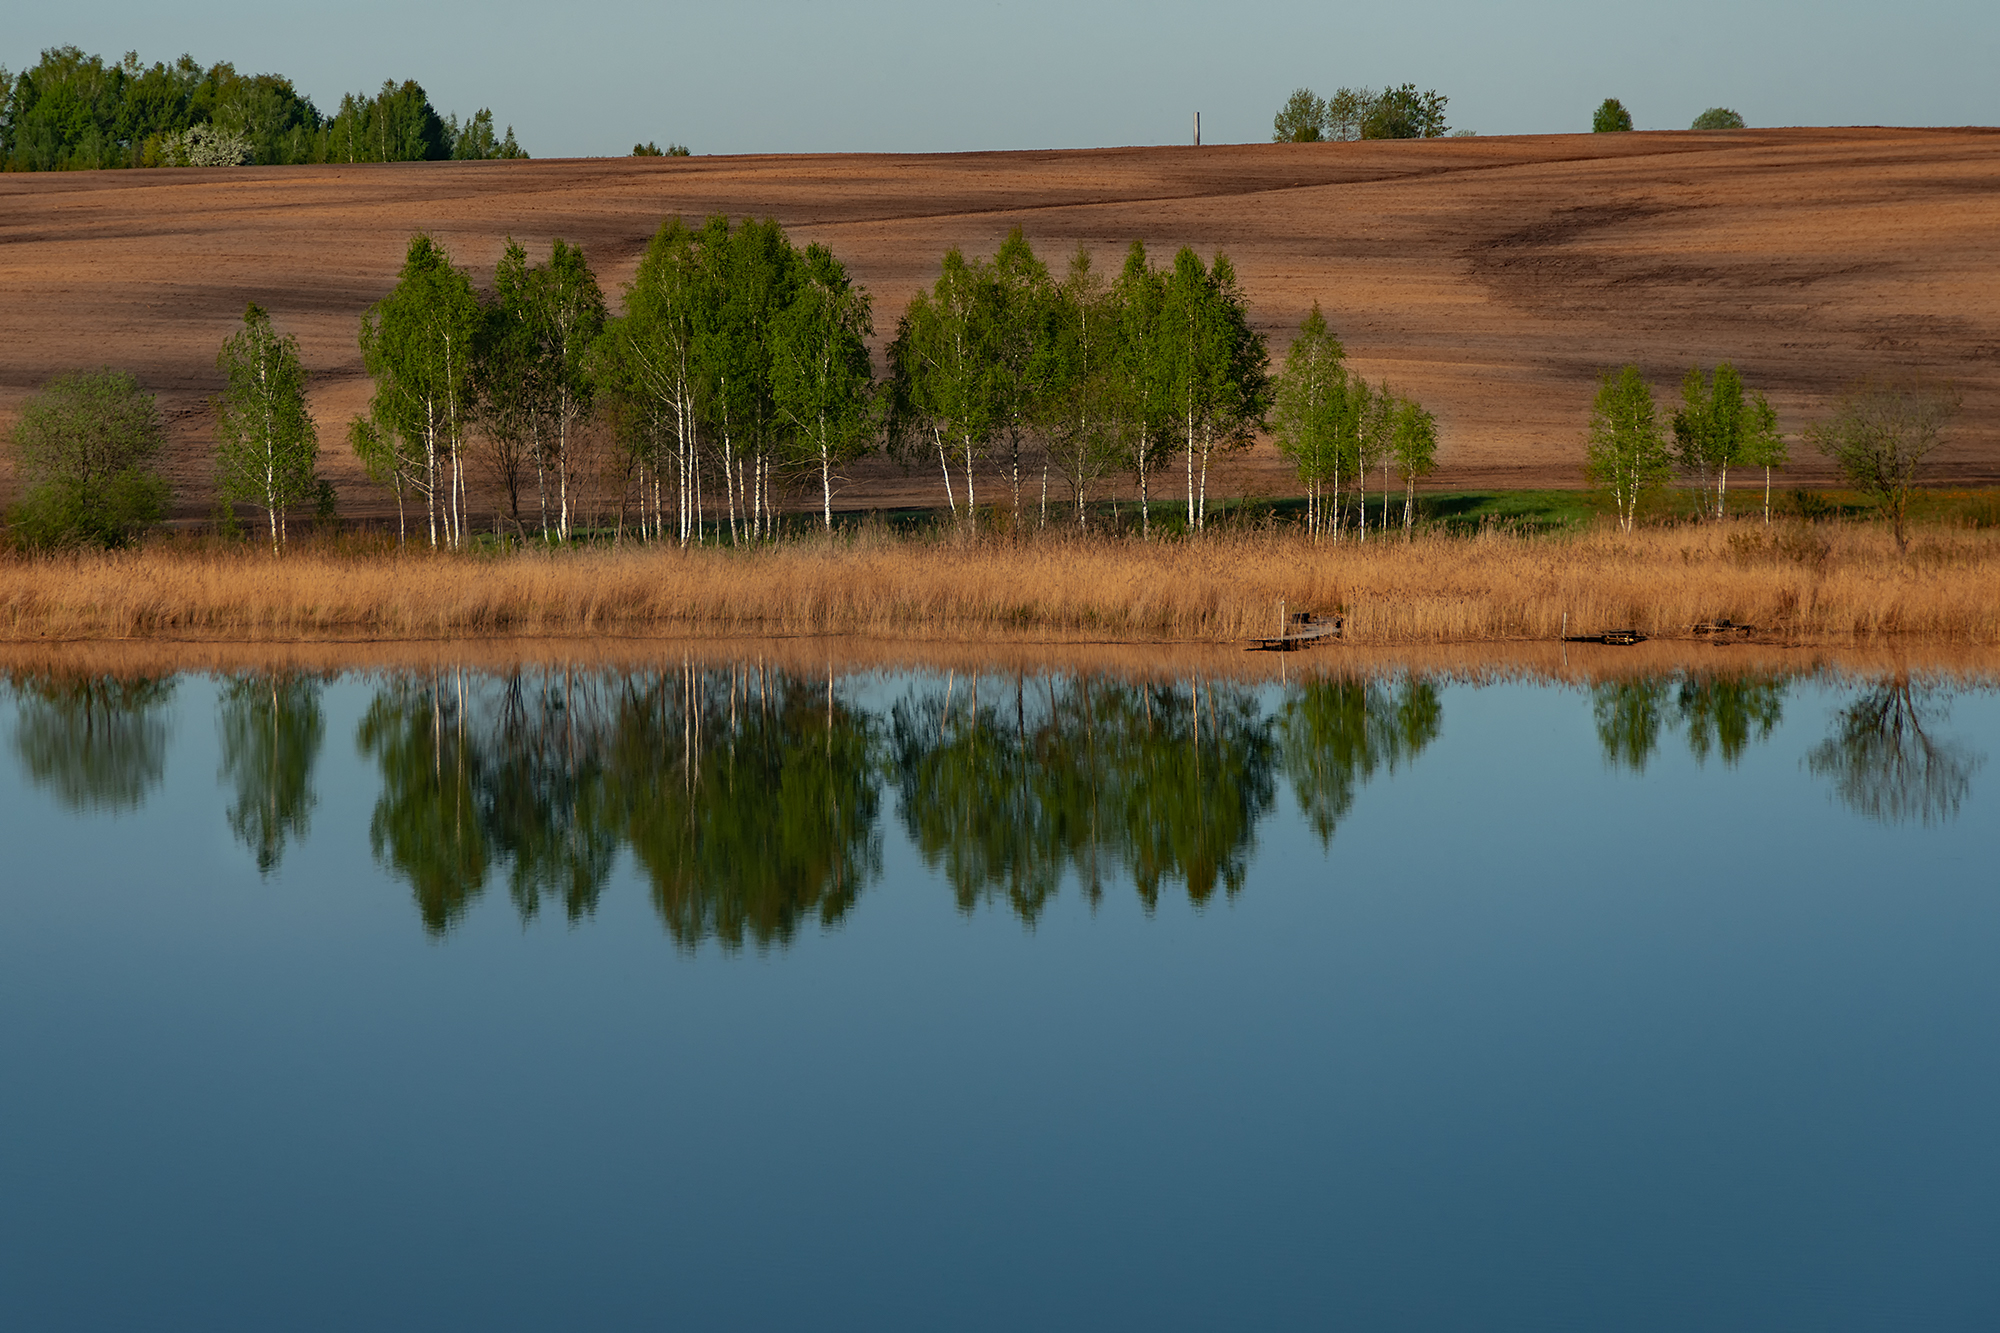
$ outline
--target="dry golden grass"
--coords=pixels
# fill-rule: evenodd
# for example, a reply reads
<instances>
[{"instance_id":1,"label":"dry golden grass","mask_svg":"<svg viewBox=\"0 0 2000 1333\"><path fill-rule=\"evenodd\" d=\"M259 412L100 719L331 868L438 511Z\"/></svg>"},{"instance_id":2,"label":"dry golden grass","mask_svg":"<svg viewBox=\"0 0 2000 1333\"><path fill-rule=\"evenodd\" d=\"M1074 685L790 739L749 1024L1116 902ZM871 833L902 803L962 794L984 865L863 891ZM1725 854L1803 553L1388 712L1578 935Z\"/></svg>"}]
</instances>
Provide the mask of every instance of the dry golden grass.
<instances>
[{"instance_id":1,"label":"dry golden grass","mask_svg":"<svg viewBox=\"0 0 2000 1333\"><path fill-rule=\"evenodd\" d=\"M957 541L872 536L749 550L636 548L495 557L297 550L278 560L254 550L162 546L130 553L0 557L0 638L22 641L157 637L253 640L462 638L480 636L674 635L707 638L841 634L907 641L1226 642L1272 632L1280 608L1345 612L1351 645L1403 645L1551 641L1560 636L1629 627L1659 638L1687 637L1695 623L1724 617L1755 626L1764 642L1835 646L1901 643L2000 645L2000 532L1940 528L1920 533L1905 556L1879 528L1856 526L1774 528L1732 523L1551 539L1493 536L1312 544L1294 533L1240 534L1149 544L1121 540Z\"/></svg>"}]
</instances>

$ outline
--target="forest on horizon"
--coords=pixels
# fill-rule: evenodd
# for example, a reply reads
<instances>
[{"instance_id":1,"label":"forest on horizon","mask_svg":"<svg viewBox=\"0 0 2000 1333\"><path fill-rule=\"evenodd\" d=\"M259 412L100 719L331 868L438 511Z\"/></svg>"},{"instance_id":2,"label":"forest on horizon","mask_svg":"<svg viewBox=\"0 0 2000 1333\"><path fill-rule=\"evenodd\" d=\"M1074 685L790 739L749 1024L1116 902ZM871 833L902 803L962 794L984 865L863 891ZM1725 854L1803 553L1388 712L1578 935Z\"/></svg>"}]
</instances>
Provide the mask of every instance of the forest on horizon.
<instances>
[{"instance_id":1,"label":"forest on horizon","mask_svg":"<svg viewBox=\"0 0 2000 1333\"><path fill-rule=\"evenodd\" d=\"M242 73L226 61L204 68L190 55L145 66L135 51L112 63L72 45L43 50L37 64L16 75L0 66L0 171L35 171L174 166L263 165L526 158L511 125L497 135L492 111L483 107L465 119L439 114L418 82L385 80L377 94L344 93L338 110L327 116L284 75Z\"/></svg>"}]
</instances>

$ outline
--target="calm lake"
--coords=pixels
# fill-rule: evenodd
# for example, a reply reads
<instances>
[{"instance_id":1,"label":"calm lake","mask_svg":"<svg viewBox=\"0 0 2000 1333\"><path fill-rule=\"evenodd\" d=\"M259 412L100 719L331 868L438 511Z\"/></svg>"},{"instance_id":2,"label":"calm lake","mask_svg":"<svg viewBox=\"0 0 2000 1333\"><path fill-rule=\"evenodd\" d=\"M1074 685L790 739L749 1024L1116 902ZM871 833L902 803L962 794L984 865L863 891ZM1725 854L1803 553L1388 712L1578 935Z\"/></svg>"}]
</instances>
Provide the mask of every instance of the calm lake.
<instances>
[{"instance_id":1,"label":"calm lake","mask_svg":"<svg viewBox=\"0 0 2000 1333\"><path fill-rule=\"evenodd\" d=\"M17 672L0 685L0 1324L10 1329L1974 1329L2000 1327L2000 771L2000 691L1956 678L1683 672L1581 683L1394 673L1265 681L1048 672L808 674L673 662L658 670L102 676Z\"/></svg>"}]
</instances>

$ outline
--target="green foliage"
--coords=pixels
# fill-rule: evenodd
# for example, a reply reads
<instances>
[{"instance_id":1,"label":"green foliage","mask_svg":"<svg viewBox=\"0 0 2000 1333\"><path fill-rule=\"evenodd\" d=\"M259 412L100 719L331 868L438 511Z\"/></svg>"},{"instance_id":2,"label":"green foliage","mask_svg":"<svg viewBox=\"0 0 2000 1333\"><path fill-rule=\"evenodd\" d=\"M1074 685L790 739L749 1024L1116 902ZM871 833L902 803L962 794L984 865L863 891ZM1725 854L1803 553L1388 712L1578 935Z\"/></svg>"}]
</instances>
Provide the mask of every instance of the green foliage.
<instances>
[{"instance_id":1,"label":"green foliage","mask_svg":"<svg viewBox=\"0 0 2000 1333\"><path fill-rule=\"evenodd\" d=\"M386 82L377 95L345 95L338 112L327 118L282 75L243 75L227 62L204 68L185 54L173 63L142 64L134 52L113 65L72 45L44 50L36 66L0 83L0 169L59 170L182 165L286 164L524 156L509 129L504 139L494 140L490 110L477 113L463 125L437 117L419 84Z\"/></svg>"},{"instance_id":2,"label":"green foliage","mask_svg":"<svg viewBox=\"0 0 2000 1333\"><path fill-rule=\"evenodd\" d=\"M216 708L221 755L218 779L228 782L235 794L226 816L232 833L251 851L263 876L277 870L288 842L303 839L309 832L311 811L317 803L311 776L324 738L324 718L320 700L322 681L289 673L243 674L224 680Z\"/></svg>"},{"instance_id":3,"label":"green foliage","mask_svg":"<svg viewBox=\"0 0 2000 1333\"><path fill-rule=\"evenodd\" d=\"M397 287L362 318L359 340L365 369L376 383L368 418L350 428L350 438L372 474L390 476L400 499L405 487L425 497L431 546L439 545L441 520L445 545L458 546L463 538L463 448L475 397L474 374L486 320L469 278L452 264L443 247L422 232L411 239Z\"/></svg>"},{"instance_id":4,"label":"green foliage","mask_svg":"<svg viewBox=\"0 0 2000 1333\"><path fill-rule=\"evenodd\" d=\"M873 332L870 294L853 284L844 267L825 246L814 243L799 257L796 296L778 316L772 332L773 401L786 430L790 466L818 472L826 530L832 529L831 503L835 470L867 451L874 431L872 368L867 343Z\"/></svg>"},{"instance_id":5,"label":"green foliage","mask_svg":"<svg viewBox=\"0 0 2000 1333\"><path fill-rule=\"evenodd\" d=\"M1741 129L1745 127L1744 117L1729 108L1713 107L1706 110L1695 118L1690 128L1694 130L1720 130Z\"/></svg>"},{"instance_id":6,"label":"green foliage","mask_svg":"<svg viewBox=\"0 0 2000 1333\"><path fill-rule=\"evenodd\" d=\"M1640 497L1664 484L1671 475L1672 460L1657 418L1652 393L1636 365L1627 365L1617 371L1604 371L1592 409L1587 446L1587 476L1611 493L1622 529L1632 531Z\"/></svg>"},{"instance_id":7,"label":"green foliage","mask_svg":"<svg viewBox=\"0 0 2000 1333\"><path fill-rule=\"evenodd\" d=\"M12 437L16 472L25 492L9 517L16 536L30 546L124 545L164 517L169 489L154 467L165 440L165 429L152 394L144 392L129 374L106 369L58 376L27 402Z\"/></svg>"},{"instance_id":8,"label":"green foliage","mask_svg":"<svg viewBox=\"0 0 2000 1333\"><path fill-rule=\"evenodd\" d=\"M943 258L940 274L930 290L917 292L906 309L889 350L893 417L899 441L920 440L935 448L945 479L948 502L955 516L959 505L951 486L951 467L963 468L967 519L972 519L975 504L974 464L984 451L995 425L993 338L998 330L987 314L994 298L982 265L968 261L955 246Z\"/></svg>"},{"instance_id":9,"label":"green foliage","mask_svg":"<svg viewBox=\"0 0 2000 1333\"><path fill-rule=\"evenodd\" d=\"M591 362L608 317L604 296L581 250L555 237L548 261L530 267L525 249L509 238L495 277L497 299L487 313L474 392L485 404L484 420L500 451L494 469L508 492L513 516L519 520L518 488L523 465L533 465L542 506L542 532L568 541L573 531L573 493L580 469L578 438L597 401L598 386Z\"/></svg>"},{"instance_id":10,"label":"green foliage","mask_svg":"<svg viewBox=\"0 0 2000 1333\"><path fill-rule=\"evenodd\" d=\"M1107 286L1095 270L1087 247L1079 243L1062 280L1055 284L1045 310L1037 362L1038 397L1034 406L1035 421L1053 466L1070 488L1079 530L1088 526L1089 489L1117 467L1122 453L1120 403L1122 385L1115 371L1115 310Z\"/></svg>"},{"instance_id":11,"label":"green foliage","mask_svg":"<svg viewBox=\"0 0 2000 1333\"><path fill-rule=\"evenodd\" d=\"M1782 467L1787 457L1783 436L1778 432L1775 412L1760 392L1746 394L1738 373L1729 362L1719 363L1706 383L1699 367L1691 367L1683 381L1683 405L1672 418L1676 461L1693 482L1705 512L1720 520L1725 514L1728 471L1734 466Z\"/></svg>"},{"instance_id":12,"label":"green foliage","mask_svg":"<svg viewBox=\"0 0 2000 1333\"><path fill-rule=\"evenodd\" d=\"M169 737L167 708L175 689L174 678L128 678L73 672L12 673L8 682L17 704L12 743L30 783L48 791L63 806L73 811L118 813L138 808L163 779Z\"/></svg>"},{"instance_id":13,"label":"green foliage","mask_svg":"<svg viewBox=\"0 0 2000 1333\"><path fill-rule=\"evenodd\" d=\"M481 108L461 126L455 115L446 117L444 123L444 139L450 146L449 156L454 160L526 159L529 155L517 144L512 125L507 126L503 137L495 137L493 113L487 108Z\"/></svg>"},{"instance_id":14,"label":"green foliage","mask_svg":"<svg viewBox=\"0 0 2000 1333\"><path fill-rule=\"evenodd\" d=\"M1605 98L1593 114L1592 129L1593 133L1624 132L1633 130L1633 117L1617 98Z\"/></svg>"},{"instance_id":15,"label":"green foliage","mask_svg":"<svg viewBox=\"0 0 2000 1333\"><path fill-rule=\"evenodd\" d=\"M1307 494L1306 528L1315 536L1329 524L1322 494L1329 481L1337 515L1340 478L1353 476L1358 467L1351 462L1368 394L1366 382L1346 372L1344 347L1329 328L1316 300L1287 352L1284 368L1275 381L1274 433L1278 449L1292 461Z\"/></svg>"},{"instance_id":16,"label":"green foliage","mask_svg":"<svg viewBox=\"0 0 2000 1333\"><path fill-rule=\"evenodd\" d=\"M1152 373L1158 379L1176 426L1188 473L1187 519L1190 529L1199 530L1206 522L1206 480L1214 452L1247 448L1270 408L1271 388L1265 342L1250 326L1247 307L1228 257L1218 251L1211 265L1204 266L1193 248L1182 247L1161 286L1161 310Z\"/></svg>"},{"instance_id":17,"label":"green foliage","mask_svg":"<svg viewBox=\"0 0 2000 1333\"><path fill-rule=\"evenodd\" d=\"M1308 88L1299 88L1294 91L1274 118L1272 142L1320 142L1323 138L1328 111L1326 101L1318 97Z\"/></svg>"},{"instance_id":18,"label":"green foliage","mask_svg":"<svg viewBox=\"0 0 2000 1333\"><path fill-rule=\"evenodd\" d=\"M1411 763L1442 731L1442 697L1436 682L1407 673L1394 683L1361 679L1309 679L1291 692L1280 713L1279 732L1283 765L1303 817L1324 848L1329 848L1340 822L1348 815L1358 791L1380 770L1391 774Z\"/></svg>"},{"instance_id":19,"label":"green foliage","mask_svg":"<svg viewBox=\"0 0 2000 1333\"><path fill-rule=\"evenodd\" d=\"M287 537L287 516L294 508L318 501L324 486L316 470L319 437L306 401L307 378L294 336L277 336L267 313L253 303L246 308L242 330L225 342L217 361L227 380L226 392L217 403L217 494L224 503L247 502L265 509L273 551L279 549Z\"/></svg>"},{"instance_id":20,"label":"green foliage","mask_svg":"<svg viewBox=\"0 0 2000 1333\"><path fill-rule=\"evenodd\" d=\"M1341 87L1325 102L1324 138L1340 141L1352 141L1362 137L1364 125L1377 96L1371 89Z\"/></svg>"},{"instance_id":21,"label":"green foliage","mask_svg":"<svg viewBox=\"0 0 2000 1333\"><path fill-rule=\"evenodd\" d=\"M1396 87L1386 88L1376 95L1362 119L1360 137L1367 139L1408 139L1445 137L1450 129L1444 112L1449 98L1433 90L1419 92L1413 84L1406 83Z\"/></svg>"},{"instance_id":22,"label":"green foliage","mask_svg":"<svg viewBox=\"0 0 2000 1333\"><path fill-rule=\"evenodd\" d=\"M1890 517L1899 546L1907 551L1906 519L1911 496L1920 481L1926 460L1943 440L1946 429L1959 412L1963 399L1954 387L1916 379L1900 380L1863 380L1842 394L1832 416L1808 428L1806 435L1824 455L1834 461L1848 481Z\"/></svg>"},{"instance_id":23,"label":"green foliage","mask_svg":"<svg viewBox=\"0 0 2000 1333\"><path fill-rule=\"evenodd\" d=\"M1379 90L1342 87L1330 98L1321 99L1308 88L1296 89L1273 119L1273 142L1314 142L1328 140L1436 138L1450 134L1445 111L1449 99L1435 90L1420 91L1411 83Z\"/></svg>"}]
</instances>

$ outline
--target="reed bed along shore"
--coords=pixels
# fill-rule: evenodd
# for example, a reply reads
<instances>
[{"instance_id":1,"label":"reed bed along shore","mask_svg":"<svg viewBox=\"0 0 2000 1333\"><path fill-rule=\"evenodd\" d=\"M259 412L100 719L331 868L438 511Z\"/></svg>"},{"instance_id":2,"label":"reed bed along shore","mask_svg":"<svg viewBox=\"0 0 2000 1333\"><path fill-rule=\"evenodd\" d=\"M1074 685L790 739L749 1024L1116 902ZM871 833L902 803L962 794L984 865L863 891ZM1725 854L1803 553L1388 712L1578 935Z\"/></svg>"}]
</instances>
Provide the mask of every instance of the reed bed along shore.
<instances>
[{"instance_id":1,"label":"reed bed along shore","mask_svg":"<svg viewBox=\"0 0 2000 1333\"><path fill-rule=\"evenodd\" d=\"M836 634L905 641L1227 643L1275 632L1282 609L1344 614L1347 644L1382 646L1554 641L1563 636L1630 628L1656 638L1690 637L1696 624L1728 618L1770 643L1843 646L1905 642L1975 646L2000 645L2000 531L1941 528L1919 532L1906 554L1875 526L1727 523L1562 537L1430 536L1316 543L1294 532L1245 532L1182 540L839 537L751 549L647 547L481 555L301 548L276 558L262 549L164 544L136 551L0 557L0 638L21 641L172 637L261 641L626 635L749 638Z\"/></svg>"},{"instance_id":2,"label":"reed bed along shore","mask_svg":"<svg viewBox=\"0 0 2000 1333\"><path fill-rule=\"evenodd\" d=\"M145 680L183 674L216 676L435 676L442 673L505 676L519 672L632 673L758 667L815 679L863 677L909 672L1026 679L1083 674L1139 681L1229 680L1258 686L1318 679L1383 679L1407 673L1468 684L1520 681L1580 685L1665 676L1730 679L1817 676L1851 680L1908 677L1979 689L2000 685L2000 648L1899 642L1838 648L1655 640L1631 647L1526 642L1388 646L1328 645L1314 651L1284 654L1247 652L1236 644L1056 643L1013 640L919 642L840 636L739 639L652 637L529 638L488 636L468 639L263 641L141 639L0 642L0 691L9 680L82 676Z\"/></svg>"}]
</instances>

